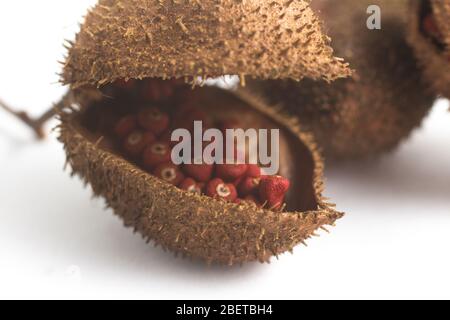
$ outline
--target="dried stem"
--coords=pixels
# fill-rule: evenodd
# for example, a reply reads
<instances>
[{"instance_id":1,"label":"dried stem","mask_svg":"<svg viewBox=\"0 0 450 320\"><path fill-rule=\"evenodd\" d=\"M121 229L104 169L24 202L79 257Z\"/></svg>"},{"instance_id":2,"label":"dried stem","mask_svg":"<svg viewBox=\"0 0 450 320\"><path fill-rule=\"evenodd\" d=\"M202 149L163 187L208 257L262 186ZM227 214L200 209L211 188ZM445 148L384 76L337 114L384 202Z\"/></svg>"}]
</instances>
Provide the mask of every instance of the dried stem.
<instances>
[{"instance_id":1,"label":"dried stem","mask_svg":"<svg viewBox=\"0 0 450 320\"><path fill-rule=\"evenodd\" d=\"M0 107L6 111L20 120L32 129L35 133L37 138L41 140L45 138L45 133L43 127L47 121L54 117L54 116L58 114L58 110L61 110L64 106L64 98L58 103L53 106L47 111L38 118L33 118L28 115L25 111L16 111L7 104L2 100L0 98Z\"/></svg>"}]
</instances>

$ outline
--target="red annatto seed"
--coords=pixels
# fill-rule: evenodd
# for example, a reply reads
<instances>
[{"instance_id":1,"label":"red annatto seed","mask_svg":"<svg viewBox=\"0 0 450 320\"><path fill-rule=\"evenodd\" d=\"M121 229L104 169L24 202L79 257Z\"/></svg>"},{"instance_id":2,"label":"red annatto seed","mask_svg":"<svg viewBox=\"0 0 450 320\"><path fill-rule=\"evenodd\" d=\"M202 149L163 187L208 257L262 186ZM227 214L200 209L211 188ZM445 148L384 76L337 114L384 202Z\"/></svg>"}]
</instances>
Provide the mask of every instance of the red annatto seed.
<instances>
[{"instance_id":1,"label":"red annatto seed","mask_svg":"<svg viewBox=\"0 0 450 320\"><path fill-rule=\"evenodd\" d=\"M115 126L114 131L115 135L116 135L121 138L124 138L132 132L137 128L137 120L136 116L132 115L122 117Z\"/></svg>"},{"instance_id":2,"label":"red annatto seed","mask_svg":"<svg viewBox=\"0 0 450 320\"><path fill-rule=\"evenodd\" d=\"M232 184L227 184L221 179L216 178L216 179L211 180L207 185L206 190L206 194L211 197L214 198L219 199L223 199L227 201L234 202L237 198L237 191L234 185Z\"/></svg>"},{"instance_id":3,"label":"red annatto seed","mask_svg":"<svg viewBox=\"0 0 450 320\"><path fill-rule=\"evenodd\" d=\"M152 132L148 132L134 131L128 135L123 143L123 147L128 156L136 157L140 155L144 150L146 146L154 142L156 139Z\"/></svg>"},{"instance_id":4,"label":"red annatto seed","mask_svg":"<svg viewBox=\"0 0 450 320\"><path fill-rule=\"evenodd\" d=\"M176 106L176 110L178 115L181 117L190 113L194 111L194 110L198 110L192 103L188 102L182 102Z\"/></svg>"},{"instance_id":5,"label":"red annatto seed","mask_svg":"<svg viewBox=\"0 0 450 320\"><path fill-rule=\"evenodd\" d=\"M171 163L163 163L165 164L161 164L154 170L153 174L164 181L173 185L178 186L184 179L185 178L179 167Z\"/></svg>"},{"instance_id":6,"label":"red annatto seed","mask_svg":"<svg viewBox=\"0 0 450 320\"><path fill-rule=\"evenodd\" d=\"M238 187L246 177L244 176L242 176L232 182L235 187L238 188Z\"/></svg>"},{"instance_id":7,"label":"red annatto seed","mask_svg":"<svg viewBox=\"0 0 450 320\"><path fill-rule=\"evenodd\" d=\"M169 81L163 81L161 84L161 94L163 98L169 98L173 96L174 92L174 85Z\"/></svg>"},{"instance_id":8,"label":"red annatto seed","mask_svg":"<svg viewBox=\"0 0 450 320\"><path fill-rule=\"evenodd\" d=\"M205 113L197 108L193 107L186 111L182 112L180 112L174 120L173 128L176 129L186 129L190 131L194 130L194 122L197 121L201 121L204 129L208 127L209 127L209 123L208 118Z\"/></svg>"},{"instance_id":9,"label":"red annatto seed","mask_svg":"<svg viewBox=\"0 0 450 320\"><path fill-rule=\"evenodd\" d=\"M161 98L160 80L152 79L148 79L142 82L142 84L141 91L140 91L143 98L151 101L159 101Z\"/></svg>"},{"instance_id":10,"label":"red annatto seed","mask_svg":"<svg viewBox=\"0 0 450 320\"><path fill-rule=\"evenodd\" d=\"M247 170L247 165L245 164L218 164L216 167L216 176L228 182L232 182L244 176Z\"/></svg>"},{"instance_id":11,"label":"red annatto seed","mask_svg":"<svg viewBox=\"0 0 450 320\"><path fill-rule=\"evenodd\" d=\"M183 166L183 170L185 174L200 182L208 182L211 178L214 170L214 166L212 165L202 164L198 165L194 164L186 164L184 165Z\"/></svg>"},{"instance_id":12,"label":"red annatto seed","mask_svg":"<svg viewBox=\"0 0 450 320\"><path fill-rule=\"evenodd\" d=\"M174 124L173 125L174 130L181 129L185 129L189 131L190 132L192 132L194 128L194 121L192 121L188 119L178 119L180 118L176 119Z\"/></svg>"},{"instance_id":13,"label":"red annatto seed","mask_svg":"<svg viewBox=\"0 0 450 320\"><path fill-rule=\"evenodd\" d=\"M141 127L148 130L152 131L154 134L159 135L168 129L170 120L167 114L160 111L156 108L150 108L148 109L144 109L139 112L138 117L138 122Z\"/></svg>"},{"instance_id":14,"label":"red annatto seed","mask_svg":"<svg viewBox=\"0 0 450 320\"><path fill-rule=\"evenodd\" d=\"M431 36L438 40L441 36L439 28L438 28L434 18L432 14L430 14L426 16L423 21L423 27L426 32Z\"/></svg>"},{"instance_id":15,"label":"red annatto seed","mask_svg":"<svg viewBox=\"0 0 450 320\"><path fill-rule=\"evenodd\" d=\"M196 182L194 179L190 178L185 178L187 179L184 179L180 186L181 189L186 191L198 194L202 194L203 188L204 188L204 184Z\"/></svg>"},{"instance_id":16,"label":"red annatto seed","mask_svg":"<svg viewBox=\"0 0 450 320\"><path fill-rule=\"evenodd\" d=\"M143 163L146 168L151 169L163 163L171 162L171 150L170 146L166 143L162 142L156 142L147 146L144 151L143 156Z\"/></svg>"},{"instance_id":17,"label":"red annatto seed","mask_svg":"<svg viewBox=\"0 0 450 320\"><path fill-rule=\"evenodd\" d=\"M244 200L240 198L238 198L233 202L236 204L241 204Z\"/></svg>"},{"instance_id":18,"label":"red annatto seed","mask_svg":"<svg viewBox=\"0 0 450 320\"><path fill-rule=\"evenodd\" d=\"M259 187L261 179L259 178L247 177L243 179L243 181L239 184L238 189L239 194L241 197L245 197L249 195L257 194Z\"/></svg>"},{"instance_id":19,"label":"red annatto seed","mask_svg":"<svg viewBox=\"0 0 450 320\"><path fill-rule=\"evenodd\" d=\"M279 176L266 176L261 179L259 187L259 194L261 202L266 203L266 207L270 209L277 209L281 207L285 199L285 196L290 186L290 181L286 178Z\"/></svg>"},{"instance_id":20,"label":"red annatto seed","mask_svg":"<svg viewBox=\"0 0 450 320\"><path fill-rule=\"evenodd\" d=\"M237 144L236 141L232 142L233 144L233 155L231 155L228 151L228 141L225 139L223 147L223 156L227 159L233 159L233 163L237 163L239 158L241 157L244 161L245 163L246 156L246 152L242 150L239 149Z\"/></svg>"},{"instance_id":21,"label":"red annatto seed","mask_svg":"<svg viewBox=\"0 0 450 320\"><path fill-rule=\"evenodd\" d=\"M220 123L219 128L225 135L227 129L241 129L242 127L242 125L240 121L234 119L230 119Z\"/></svg>"},{"instance_id":22,"label":"red annatto seed","mask_svg":"<svg viewBox=\"0 0 450 320\"><path fill-rule=\"evenodd\" d=\"M261 169L258 165L254 164L250 164L247 166L247 170L245 175L248 177L257 178L261 177Z\"/></svg>"},{"instance_id":23,"label":"red annatto seed","mask_svg":"<svg viewBox=\"0 0 450 320\"><path fill-rule=\"evenodd\" d=\"M168 144L172 147L173 147L179 143L180 142L174 141L172 141L171 138L173 131L171 130L167 130L161 134L159 140Z\"/></svg>"}]
</instances>

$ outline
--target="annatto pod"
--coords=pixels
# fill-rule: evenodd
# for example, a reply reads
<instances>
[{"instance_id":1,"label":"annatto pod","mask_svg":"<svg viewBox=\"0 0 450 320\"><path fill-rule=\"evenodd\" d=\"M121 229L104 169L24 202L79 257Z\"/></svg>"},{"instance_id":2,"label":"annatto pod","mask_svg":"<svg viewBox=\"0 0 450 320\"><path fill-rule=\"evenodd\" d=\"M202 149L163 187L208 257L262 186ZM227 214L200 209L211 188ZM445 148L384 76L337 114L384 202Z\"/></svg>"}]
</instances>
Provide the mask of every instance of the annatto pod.
<instances>
[{"instance_id":1,"label":"annatto pod","mask_svg":"<svg viewBox=\"0 0 450 320\"><path fill-rule=\"evenodd\" d=\"M427 85L421 78L412 50L406 43L405 24L408 1L381 1L346 0L342 1L314 1L313 3L319 8L333 39L333 46L337 55L345 57L356 71L355 78L341 79L330 84L324 81L315 82L307 79L299 83L285 80L255 81L247 85L271 104L282 104L292 113L296 114L307 129L313 132L317 141L328 158L339 159L347 159L373 156L394 148L418 126L433 104L433 96L427 93ZM381 9L382 30L369 30L366 26L368 5L378 5Z\"/></svg>"},{"instance_id":2,"label":"annatto pod","mask_svg":"<svg viewBox=\"0 0 450 320\"><path fill-rule=\"evenodd\" d=\"M322 179L323 164L311 137L302 131L295 117L290 117L278 109L271 108L243 92L233 92L211 87L203 87L190 91L195 103L208 118L220 119L236 114L248 128L280 128L281 174L291 180L290 192L286 196L287 212L258 206L250 202L231 203L180 189L146 172L139 164L125 159L112 141L100 131L102 117L127 112L138 99L131 95L123 100L113 98L116 92L135 83L139 88L150 80L165 88L165 80L183 78L193 79L238 74L243 82L246 76L264 78L323 78L328 81L347 76L352 72L342 60L333 57L328 38L323 35L320 24L310 8L308 1L238 1L232 0L212 1L182 1L130 0L124 1L102 0L89 14L69 52L62 79L73 88L66 99L72 107L61 114L60 140L65 146L68 162L75 173L91 186L96 196L104 197L107 203L124 221L126 226L133 228L146 239L174 252L212 262L231 264L253 261L268 262L271 256L278 255L305 241L319 228L332 224L343 215L322 197L323 184ZM134 125L133 117L123 120L117 130L121 135ZM191 179L184 182L183 187L201 189L201 184L195 184ZM140 145L135 143L142 135L136 134L128 141L135 147ZM165 176L178 182L178 171ZM151 153L144 163L157 164ZM155 171L158 176L165 170L160 165ZM157 145L155 150L160 152L165 145ZM183 97L174 91L175 100ZM169 165L165 173L171 173ZM153 98L160 93L152 92ZM126 79L148 79L140 81ZM183 83L181 91L186 93ZM145 117L137 122L145 122Z\"/></svg>"},{"instance_id":3,"label":"annatto pod","mask_svg":"<svg viewBox=\"0 0 450 320\"><path fill-rule=\"evenodd\" d=\"M445 97L450 98L450 2L446 0L413 0L411 3L409 22L408 38L424 71L425 76L428 82L436 94L444 95Z\"/></svg>"}]
</instances>

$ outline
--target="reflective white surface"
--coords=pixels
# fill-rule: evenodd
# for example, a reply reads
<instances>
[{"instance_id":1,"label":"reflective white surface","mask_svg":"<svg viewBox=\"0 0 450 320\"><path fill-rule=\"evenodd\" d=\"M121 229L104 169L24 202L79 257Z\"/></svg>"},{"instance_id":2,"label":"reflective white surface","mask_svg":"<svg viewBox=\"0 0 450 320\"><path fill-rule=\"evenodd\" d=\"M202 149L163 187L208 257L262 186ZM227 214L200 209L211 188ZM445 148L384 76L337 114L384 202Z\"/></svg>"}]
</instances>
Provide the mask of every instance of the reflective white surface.
<instances>
[{"instance_id":1,"label":"reflective white surface","mask_svg":"<svg viewBox=\"0 0 450 320\"><path fill-rule=\"evenodd\" d=\"M327 195L348 215L328 234L321 232L321 237L309 240L309 248L297 247L294 255L286 254L270 265L253 264L235 268L206 267L201 264L182 260L145 244L139 236L122 227L122 222L108 210L104 210L102 200L91 200L91 192L77 179L72 179L63 171L64 159L62 148L53 135L43 143L35 143L27 130L0 110L0 298L209 298L255 299L260 298L450 298L449 256L450 226L450 117L448 101L440 100L423 127L397 151L376 161L332 167L327 170ZM56 84L59 67L55 61L63 56L62 39L72 37L80 17L92 1L45 1L0 2L0 97L17 106L23 106L37 114L63 93L64 89Z\"/></svg>"}]
</instances>

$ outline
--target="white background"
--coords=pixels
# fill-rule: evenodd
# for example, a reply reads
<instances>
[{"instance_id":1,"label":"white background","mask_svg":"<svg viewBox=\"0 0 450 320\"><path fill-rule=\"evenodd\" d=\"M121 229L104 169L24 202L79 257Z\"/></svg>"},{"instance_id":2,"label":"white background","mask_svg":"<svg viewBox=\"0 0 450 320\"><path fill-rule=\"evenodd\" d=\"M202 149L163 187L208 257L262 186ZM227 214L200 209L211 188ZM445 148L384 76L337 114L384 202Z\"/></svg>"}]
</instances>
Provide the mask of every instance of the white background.
<instances>
[{"instance_id":1,"label":"white background","mask_svg":"<svg viewBox=\"0 0 450 320\"><path fill-rule=\"evenodd\" d=\"M70 179L67 172L63 172L64 158L62 148L53 135L43 143L35 143L27 129L0 110L0 298L223 298L246 299L354 298L450 298L450 255L450 115L448 101L440 100L422 128L396 152L377 161L327 168L327 194L347 215L330 234L324 233L308 242L310 247L298 247L293 255L285 255L270 265L253 264L235 268L207 267L201 264L175 259L170 254L146 245L139 237L123 227L120 221L107 211L100 200L91 201L90 192L76 179ZM57 83L60 66L55 62L63 56L62 39L72 38L82 15L93 0L61 1L0 1L0 97L37 115L65 92Z\"/></svg>"}]
</instances>

